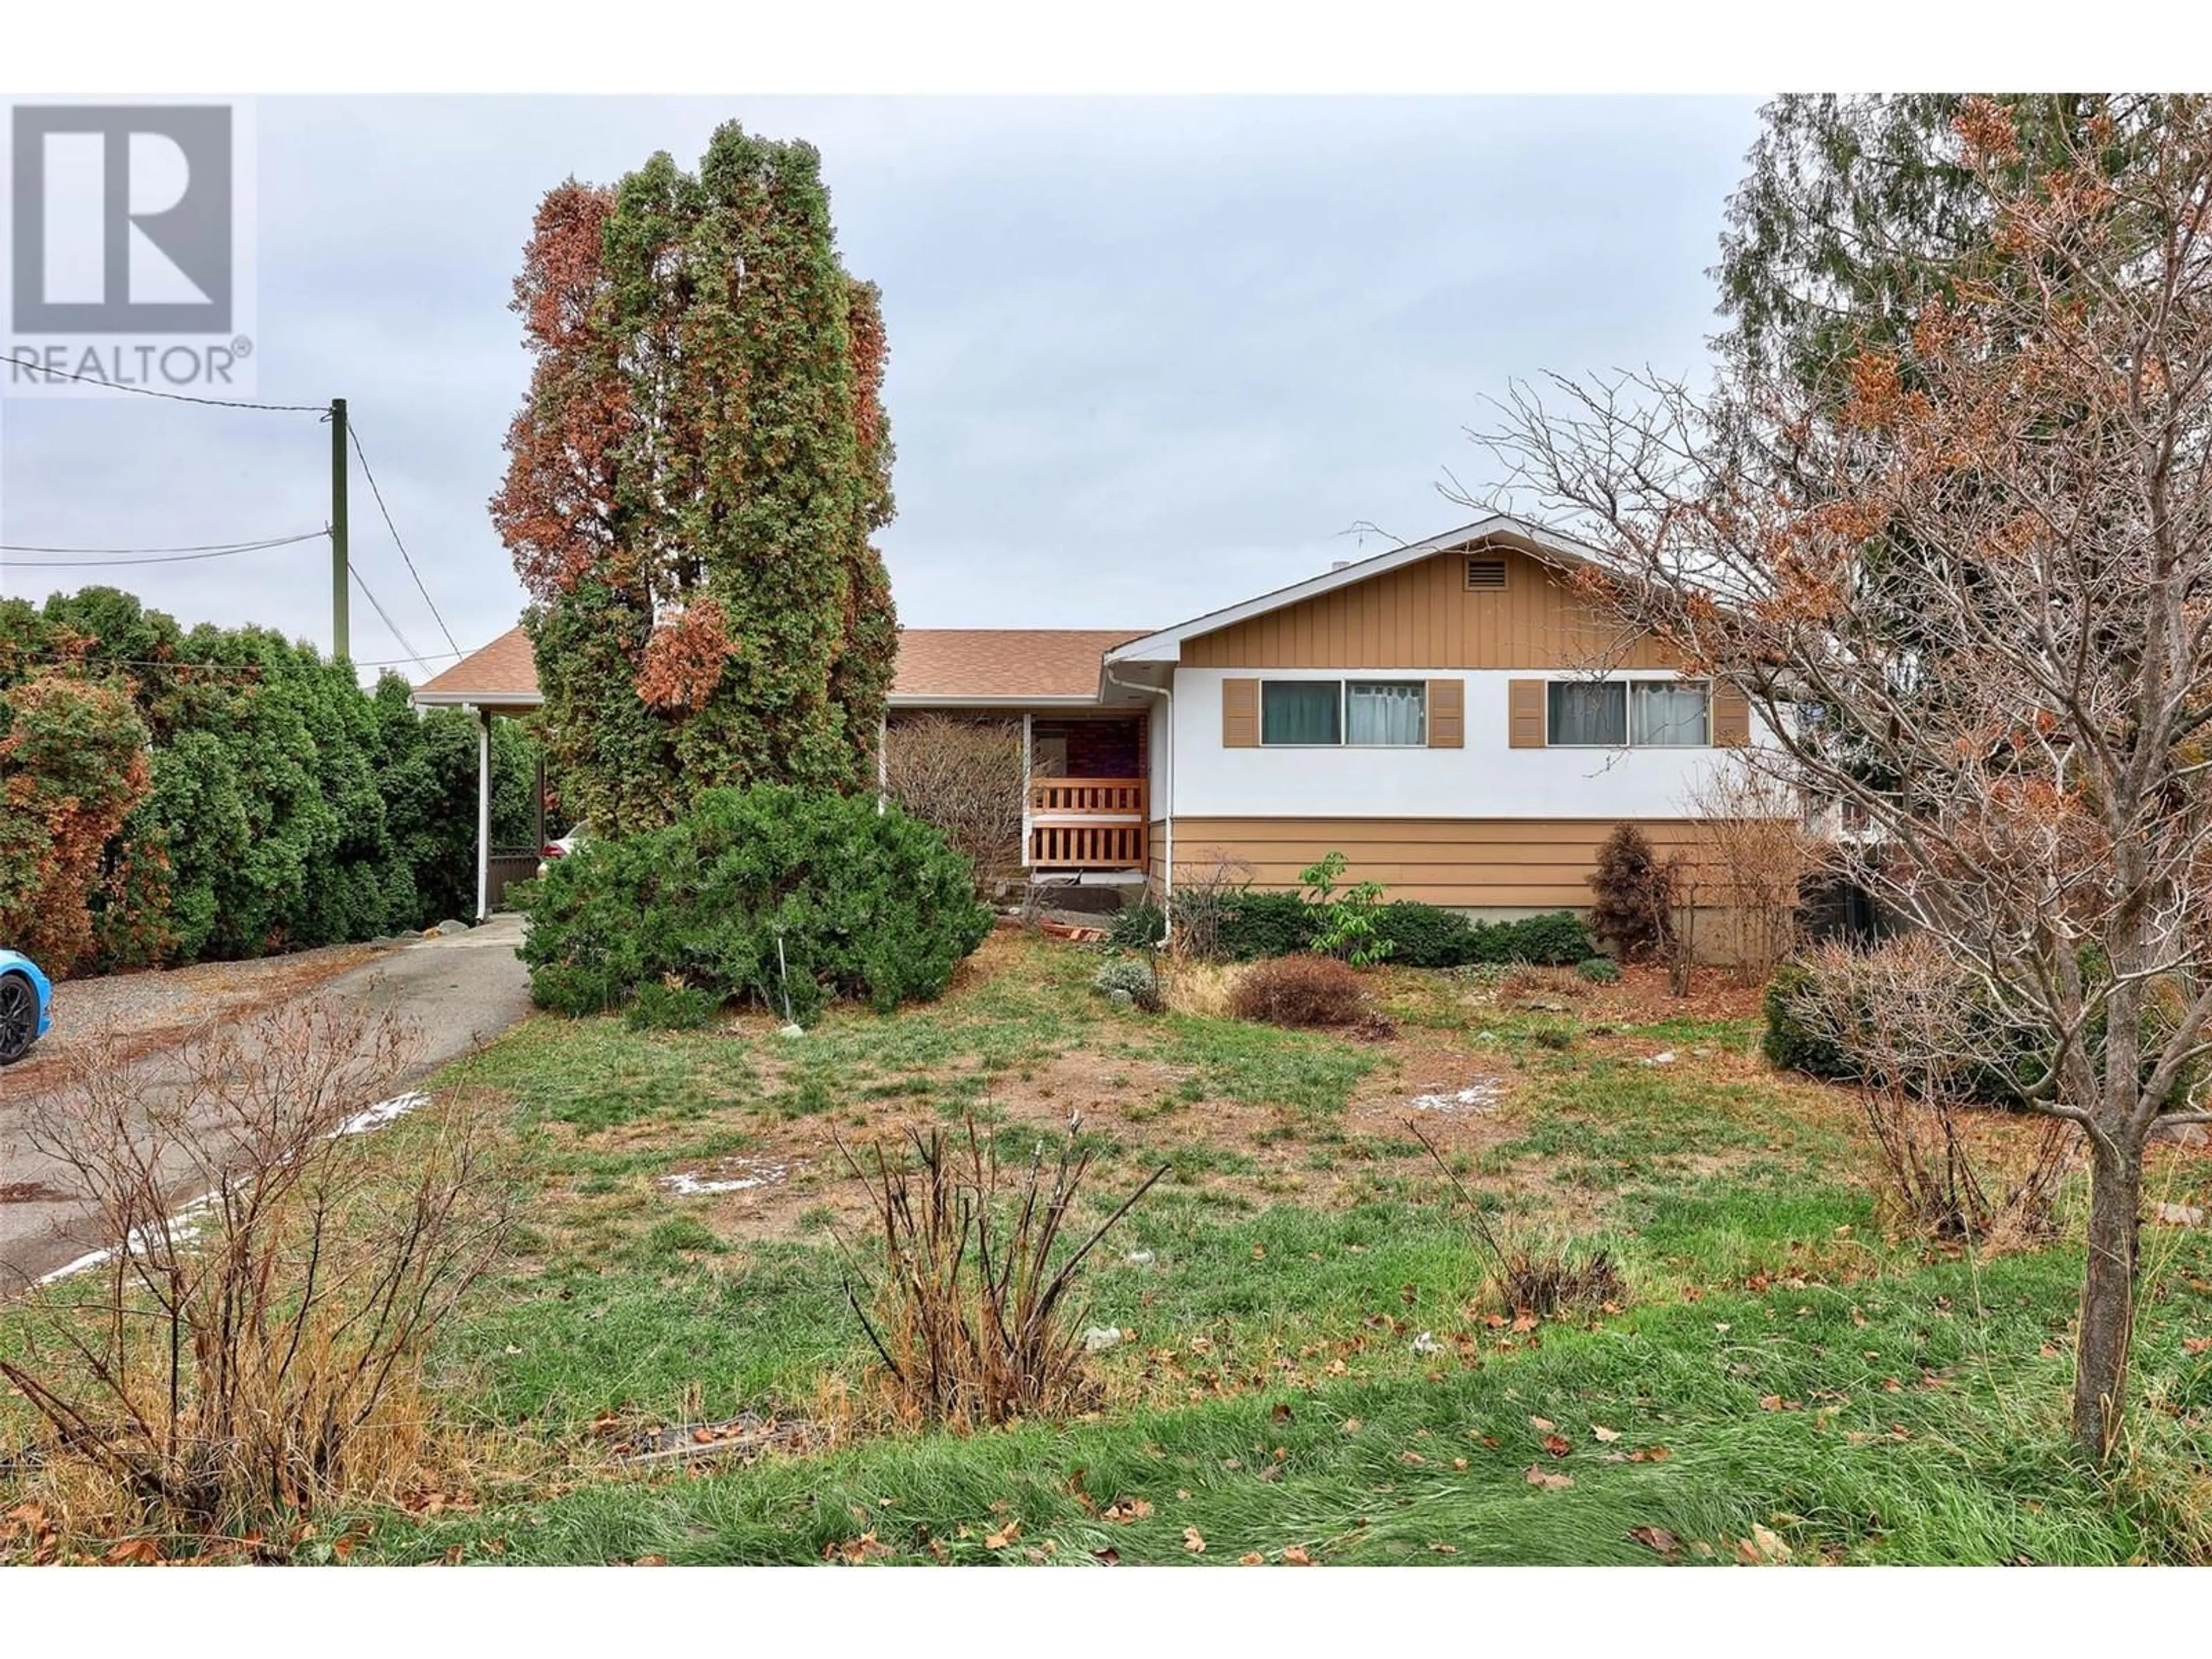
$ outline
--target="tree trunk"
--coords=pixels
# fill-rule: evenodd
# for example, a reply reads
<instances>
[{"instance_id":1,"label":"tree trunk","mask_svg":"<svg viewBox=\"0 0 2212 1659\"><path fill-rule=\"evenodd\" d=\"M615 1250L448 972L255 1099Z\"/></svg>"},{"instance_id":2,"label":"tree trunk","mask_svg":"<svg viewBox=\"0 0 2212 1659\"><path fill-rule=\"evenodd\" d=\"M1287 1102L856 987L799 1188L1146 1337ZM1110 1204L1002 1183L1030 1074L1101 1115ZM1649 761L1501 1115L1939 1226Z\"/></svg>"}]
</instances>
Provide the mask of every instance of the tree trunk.
<instances>
[{"instance_id":1,"label":"tree trunk","mask_svg":"<svg viewBox=\"0 0 2212 1659\"><path fill-rule=\"evenodd\" d=\"M2086 1272L2081 1308L2071 1425L2081 1446L2092 1459L2101 1463L2112 1449L2123 1417L2132 1333L2143 1156L2140 1144L2126 1144L2124 1129L2121 1144L2109 1144L2101 1134L2091 1134L2094 1160Z\"/></svg>"}]
</instances>

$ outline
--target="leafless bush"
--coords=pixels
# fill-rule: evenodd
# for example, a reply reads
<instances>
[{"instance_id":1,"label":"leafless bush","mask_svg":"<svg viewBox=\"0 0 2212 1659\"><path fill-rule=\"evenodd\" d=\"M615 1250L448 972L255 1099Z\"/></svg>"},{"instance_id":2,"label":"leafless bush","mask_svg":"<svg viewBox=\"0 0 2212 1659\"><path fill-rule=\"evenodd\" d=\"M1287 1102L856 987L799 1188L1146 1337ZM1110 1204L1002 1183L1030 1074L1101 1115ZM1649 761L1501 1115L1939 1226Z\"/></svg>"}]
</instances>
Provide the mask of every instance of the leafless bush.
<instances>
[{"instance_id":1,"label":"leafless bush","mask_svg":"<svg viewBox=\"0 0 2212 1659\"><path fill-rule=\"evenodd\" d=\"M848 1164L866 1186L874 1209L876 1244L881 1258L872 1297L865 1297L848 1274L845 1293L886 1369L902 1411L921 1419L960 1425L999 1425L1022 1417L1063 1415L1082 1407L1092 1395L1078 1310L1071 1299L1085 1262L1103 1238L1167 1170L1163 1164L1073 1249L1063 1243L1094 1154L1076 1149L1074 1133L1049 1164L1041 1142L1016 1179L1005 1179L994 1145L981 1136L971 1116L957 1138L941 1129L907 1132L915 1163L893 1162L881 1142L860 1152L838 1141Z\"/></svg>"},{"instance_id":2,"label":"leafless bush","mask_svg":"<svg viewBox=\"0 0 2212 1659\"><path fill-rule=\"evenodd\" d=\"M1231 902L1250 887L1255 872L1248 861L1216 851L1194 857L1178 871L1174 902L1173 944L1176 953L1196 963L1213 963L1224 960L1228 953L1222 944L1222 932Z\"/></svg>"},{"instance_id":3,"label":"leafless bush","mask_svg":"<svg viewBox=\"0 0 2212 1659\"><path fill-rule=\"evenodd\" d=\"M1231 993L1231 1008L1237 1018L1291 1027L1340 1026L1359 1024L1368 1014L1366 988L1358 973L1338 958L1302 954L1263 961L1245 969L1236 981Z\"/></svg>"},{"instance_id":4,"label":"leafless bush","mask_svg":"<svg viewBox=\"0 0 2212 1659\"><path fill-rule=\"evenodd\" d=\"M1693 822L1684 880L1693 905L1711 905L1725 914L1735 964L1746 980L1762 984L1800 943L1802 895L1808 881L1834 865L1837 848L1832 839L1808 826L1787 783L1741 753L1718 761L1689 789L1685 805Z\"/></svg>"},{"instance_id":5,"label":"leafless bush","mask_svg":"<svg viewBox=\"0 0 2212 1659\"><path fill-rule=\"evenodd\" d=\"M1856 1062L1866 1081L1860 1097L1887 1202L1905 1224L1938 1237L2003 1245L2040 1240L2054 1231L2053 1201L2081 1138L2075 1125L2056 1118L2017 1122L2021 1134L2004 1134L2015 1122L1972 1108L1980 1079L2009 1065L2003 1034L1958 967L1934 939L1909 933L1865 952L1838 945L1820 946L1805 958L1810 976L1791 1006L1810 1038L1830 1044ZM1984 1115L1984 1133L1969 1139L1968 1125Z\"/></svg>"},{"instance_id":6,"label":"leafless bush","mask_svg":"<svg viewBox=\"0 0 2212 1659\"><path fill-rule=\"evenodd\" d=\"M1019 866L1025 778L1020 725L1000 719L975 720L933 714L893 721L885 735L885 782L887 793L905 812L937 826L973 862L979 884L993 874Z\"/></svg>"},{"instance_id":7,"label":"leafless bush","mask_svg":"<svg viewBox=\"0 0 2212 1659\"><path fill-rule=\"evenodd\" d=\"M358 1115L398 1072L405 1046L393 1018L292 1006L245 1020L191 1042L173 1065L134 1066L112 1044L91 1049L52 1102L32 1108L25 1138L71 1173L109 1248L82 1269L33 1290L38 1336L0 1368L51 1431L45 1462L88 1477L106 1517L207 1538L297 1518L332 1498L392 1490L417 1473L425 1436L418 1368L432 1334L501 1247L509 1196L483 1120L463 1118L422 1125L403 1164L370 1155ZM179 1212L179 1195L207 1194Z\"/></svg>"},{"instance_id":8,"label":"leafless bush","mask_svg":"<svg viewBox=\"0 0 2212 1659\"><path fill-rule=\"evenodd\" d=\"M1468 1218L1471 1233L1492 1264L1489 1292L1504 1313L1537 1321L1617 1306L1626 1298L1626 1283L1610 1251L1583 1249L1571 1240L1553 1235L1502 1237L1422 1125L1409 1119L1405 1127L1419 1141L1451 1186Z\"/></svg>"}]
</instances>

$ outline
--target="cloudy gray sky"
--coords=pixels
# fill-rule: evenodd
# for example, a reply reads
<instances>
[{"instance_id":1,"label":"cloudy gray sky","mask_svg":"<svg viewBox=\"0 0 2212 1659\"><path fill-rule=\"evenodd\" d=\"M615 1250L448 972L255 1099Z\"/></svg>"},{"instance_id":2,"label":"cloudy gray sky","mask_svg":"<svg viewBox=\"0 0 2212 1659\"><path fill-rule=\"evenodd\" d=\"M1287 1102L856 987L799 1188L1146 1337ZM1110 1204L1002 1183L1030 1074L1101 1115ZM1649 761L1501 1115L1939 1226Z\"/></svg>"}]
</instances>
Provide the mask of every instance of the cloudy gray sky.
<instances>
[{"instance_id":1,"label":"cloudy gray sky","mask_svg":"<svg viewBox=\"0 0 2212 1659\"><path fill-rule=\"evenodd\" d=\"M886 392L897 450L898 518L881 540L909 625L1162 625L1322 569L1364 545L1343 532L1364 520L1413 540L1465 517L1437 493L1447 469L1479 485L1484 464L1462 430L1514 376L1632 365L1695 370L1714 325L1710 279L1722 206L1756 128L1752 100L259 100L258 396L305 404L343 395L430 593L465 649L513 625L521 595L484 511L528 368L506 300L536 200L565 175L608 181L659 148L692 163L719 119L819 146L846 263L883 287L892 355ZM202 410L142 399L13 400L0 408L0 544L174 546L313 530L327 518L327 431L311 416ZM259 622L328 641L327 558L315 544L231 559L99 574L186 621ZM353 560L417 649L445 647L356 477ZM353 650L363 661L401 657L401 647L356 599ZM0 593L42 595L76 574L0 568Z\"/></svg>"}]
</instances>

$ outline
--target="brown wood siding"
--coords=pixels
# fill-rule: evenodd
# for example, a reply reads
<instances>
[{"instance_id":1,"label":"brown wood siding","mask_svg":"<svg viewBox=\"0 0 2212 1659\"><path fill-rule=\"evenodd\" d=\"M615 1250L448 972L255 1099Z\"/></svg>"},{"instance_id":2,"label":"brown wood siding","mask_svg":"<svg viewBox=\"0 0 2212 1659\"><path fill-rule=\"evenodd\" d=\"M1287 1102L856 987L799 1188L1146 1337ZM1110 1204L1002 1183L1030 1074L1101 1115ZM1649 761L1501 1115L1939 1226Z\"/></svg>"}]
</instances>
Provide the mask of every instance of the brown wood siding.
<instances>
[{"instance_id":1,"label":"brown wood siding","mask_svg":"<svg viewBox=\"0 0 2212 1659\"><path fill-rule=\"evenodd\" d=\"M1213 668L1667 668L1674 664L1654 640L1632 636L1547 567L1516 550L1491 547L1485 555L1505 559L1508 579L1504 591L1468 591L1465 586L1466 550L1449 551L1184 641L1180 659L1183 665Z\"/></svg>"},{"instance_id":2,"label":"brown wood siding","mask_svg":"<svg viewBox=\"0 0 2212 1659\"><path fill-rule=\"evenodd\" d=\"M1591 896L1587 883L1600 847L1619 819L1205 818L1178 817L1174 823L1177 870L1195 870L1224 855L1249 864L1256 886L1294 890L1299 872L1334 848L1346 855L1346 881L1376 880L1386 885L1387 896L1466 908L1588 908ZM1639 820L1661 856L1688 848L1694 830L1689 820Z\"/></svg>"}]
</instances>

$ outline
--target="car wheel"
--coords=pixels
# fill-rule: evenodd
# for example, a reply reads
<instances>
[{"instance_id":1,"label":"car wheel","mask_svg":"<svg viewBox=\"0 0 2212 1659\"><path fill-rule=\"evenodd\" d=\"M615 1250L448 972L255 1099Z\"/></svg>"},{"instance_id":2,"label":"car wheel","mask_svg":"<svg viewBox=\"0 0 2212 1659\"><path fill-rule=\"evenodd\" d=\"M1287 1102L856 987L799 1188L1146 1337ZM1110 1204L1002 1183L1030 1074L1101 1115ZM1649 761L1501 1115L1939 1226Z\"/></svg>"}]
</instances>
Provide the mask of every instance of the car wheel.
<instances>
[{"instance_id":1,"label":"car wheel","mask_svg":"<svg viewBox=\"0 0 2212 1659\"><path fill-rule=\"evenodd\" d=\"M39 1020L38 996L29 981L20 974L0 975L0 1066L13 1063L27 1053L37 1035Z\"/></svg>"}]
</instances>

